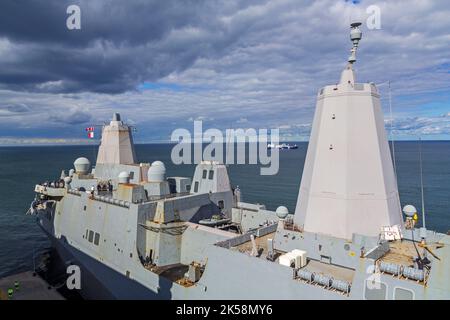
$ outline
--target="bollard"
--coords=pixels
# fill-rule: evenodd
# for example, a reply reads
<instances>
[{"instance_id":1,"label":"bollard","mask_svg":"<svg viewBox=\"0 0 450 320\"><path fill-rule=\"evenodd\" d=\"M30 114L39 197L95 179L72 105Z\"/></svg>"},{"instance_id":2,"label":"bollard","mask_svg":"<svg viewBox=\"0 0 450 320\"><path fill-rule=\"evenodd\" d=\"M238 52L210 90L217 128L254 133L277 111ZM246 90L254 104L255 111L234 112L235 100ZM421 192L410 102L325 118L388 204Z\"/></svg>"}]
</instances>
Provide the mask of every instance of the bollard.
<instances>
[{"instance_id":1,"label":"bollard","mask_svg":"<svg viewBox=\"0 0 450 320\"><path fill-rule=\"evenodd\" d=\"M8 294L8 299L11 299L13 295L14 291L12 288L8 288L7 292Z\"/></svg>"},{"instance_id":2,"label":"bollard","mask_svg":"<svg viewBox=\"0 0 450 320\"><path fill-rule=\"evenodd\" d=\"M18 281L15 281L14 284L15 290L18 291L19 291L20 287L20 285Z\"/></svg>"}]
</instances>

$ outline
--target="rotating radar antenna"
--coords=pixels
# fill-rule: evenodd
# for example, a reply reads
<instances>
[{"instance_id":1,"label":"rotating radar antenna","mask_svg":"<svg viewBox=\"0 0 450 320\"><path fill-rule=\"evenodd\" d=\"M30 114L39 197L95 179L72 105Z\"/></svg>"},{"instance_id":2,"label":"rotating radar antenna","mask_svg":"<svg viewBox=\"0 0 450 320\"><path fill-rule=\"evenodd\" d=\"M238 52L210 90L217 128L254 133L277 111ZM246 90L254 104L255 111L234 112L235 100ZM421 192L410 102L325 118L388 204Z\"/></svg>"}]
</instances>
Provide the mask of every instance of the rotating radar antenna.
<instances>
[{"instance_id":1,"label":"rotating radar antenna","mask_svg":"<svg viewBox=\"0 0 450 320\"><path fill-rule=\"evenodd\" d=\"M361 22L354 22L349 26L351 26L350 37L351 40L353 45L351 51L350 49L351 54L347 61L351 64L353 64L356 60L356 51L358 47L360 41L362 37L362 32L359 27L361 24Z\"/></svg>"}]
</instances>

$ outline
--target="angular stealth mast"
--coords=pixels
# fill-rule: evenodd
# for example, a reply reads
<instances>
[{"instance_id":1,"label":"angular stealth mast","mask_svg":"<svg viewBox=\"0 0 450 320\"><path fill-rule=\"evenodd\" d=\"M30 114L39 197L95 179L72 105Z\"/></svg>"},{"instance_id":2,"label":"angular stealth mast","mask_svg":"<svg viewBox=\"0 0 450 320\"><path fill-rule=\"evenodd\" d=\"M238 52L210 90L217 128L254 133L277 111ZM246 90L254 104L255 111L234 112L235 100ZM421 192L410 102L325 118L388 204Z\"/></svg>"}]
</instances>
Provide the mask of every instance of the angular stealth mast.
<instances>
[{"instance_id":1,"label":"angular stealth mast","mask_svg":"<svg viewBox=\"0 0 450 320\"><path fill-rule=\"evenodd\" d=\"M380 103L380 97L374 84L370 83L356 83L353 64L356 60L356 51L362 35L359 27L362 23L352 23L350 37L353 44L347 66L342 72L339 84L326 86L318 93L316 109L293 223L305 231L325 234L340 238L351 239L354 233L370 236L378 236L383 226L403 225L396 179L386 136L382 111Z\"/></svg>"},{"instance_id":2,"label":"angular stealth mast","mask_svg":"<svg viewBox=\"0 0 450 320\"><path fill-rule=\"evenodd\" d=\"M122 122L118 113L114 113L113 118L109 125L105 125L102 132L102 138L98 153L97 164L132 164L136 163L136 157L130 127Z\"/></svg>"}]
</instances>

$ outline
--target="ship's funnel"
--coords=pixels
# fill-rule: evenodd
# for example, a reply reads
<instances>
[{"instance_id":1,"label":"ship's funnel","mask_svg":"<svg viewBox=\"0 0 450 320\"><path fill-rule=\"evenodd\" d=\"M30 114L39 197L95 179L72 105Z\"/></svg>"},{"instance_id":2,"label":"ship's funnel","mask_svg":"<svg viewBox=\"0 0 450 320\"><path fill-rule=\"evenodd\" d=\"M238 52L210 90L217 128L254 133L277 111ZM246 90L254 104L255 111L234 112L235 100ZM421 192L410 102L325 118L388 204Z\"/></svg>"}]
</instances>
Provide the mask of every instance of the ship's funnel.
<instances>
[{"instance_id":1,"label":"ship's funnel","mask_svg":"<svg viewBox=\"0 0 450 320\"><path fill-rule=\"evenodd\" d=\"M119 114L114 112L113 118L109 125L104 125L102 132L102 137L97 159L97 164L132 164L136 163L135 151L130 127L122 122Z\"/></svg>"},{"instance_id":2,"label":"ship's funnel","mask_svg":"<svg viewBox=\"0 0 450 320\"><path fill-rule=\"evenodd\" d=\"M386 136L380 98L375 85L368 83L356 83L352 60L342 72L340 84L326 86L319 91L309 144L293 223L305 231L325 234L340 238L351 239L354 233L370 236L376 236L380 233L381 227L402 224L402 218L396 179L390 152ZM360 39L362 35L358 34L353 37ZM351 39L354 46L356 39Z\"/></svg>"}]
</instances>

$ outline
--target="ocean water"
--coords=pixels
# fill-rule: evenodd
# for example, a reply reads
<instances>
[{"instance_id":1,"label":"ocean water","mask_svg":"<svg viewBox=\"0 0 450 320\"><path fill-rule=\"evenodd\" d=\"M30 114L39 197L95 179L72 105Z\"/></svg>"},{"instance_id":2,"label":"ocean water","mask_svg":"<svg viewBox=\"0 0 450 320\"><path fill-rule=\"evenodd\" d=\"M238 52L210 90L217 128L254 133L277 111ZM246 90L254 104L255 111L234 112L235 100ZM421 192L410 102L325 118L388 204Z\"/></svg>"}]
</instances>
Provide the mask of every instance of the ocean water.
<instances>
[{"instance_id":1,"label":"ocean water","mask_svg":"<svg viewBox=\"0 0 450 320\"><path fill-rule=\"evenodd\" d=\"M35 217L25 215L34 196L33 188L36 183L58 178L62 169L70 169L76 157L85 156L91 160L95 159L96 149L92 146L46 146L44 147L0 147L0 276L33 268L33 258L49 248L50 243L35 222ZM294 212L307 147L307 143L298 143L299 149L280 152L280 168L278 174L273 176L260 176L260 165L232 165L228 167L230 178L233 186L239 185L245 201L263 203L271 210L281 205L287 206L290 212ZM423 141L422 146L423 169L427 227L445 233L450 229L450 141ZM401 205L412 204L420 210L421 205L418 142L396 142L395 149L396 162ZM136 151L139 162L163 161L166 165L168 176L193 176L194 165L174 165L170 159L172 145L154 144L152 145L136 145Z\"/></svg>"}]
</instances>

